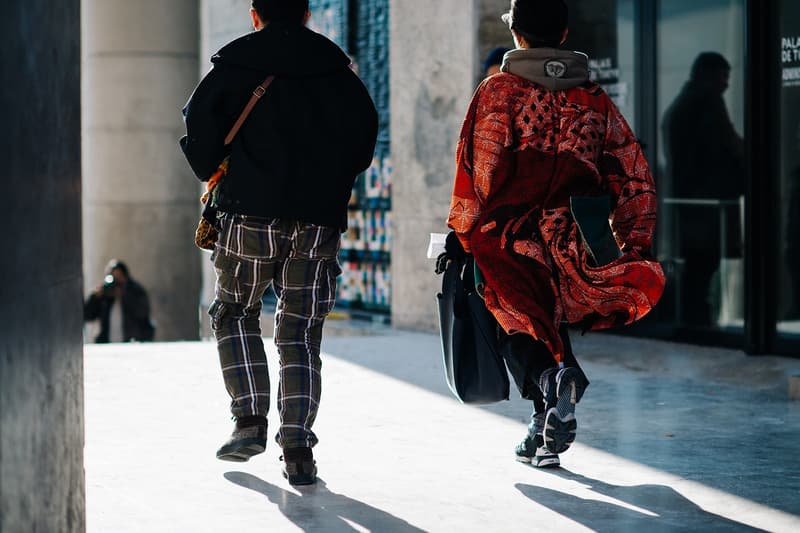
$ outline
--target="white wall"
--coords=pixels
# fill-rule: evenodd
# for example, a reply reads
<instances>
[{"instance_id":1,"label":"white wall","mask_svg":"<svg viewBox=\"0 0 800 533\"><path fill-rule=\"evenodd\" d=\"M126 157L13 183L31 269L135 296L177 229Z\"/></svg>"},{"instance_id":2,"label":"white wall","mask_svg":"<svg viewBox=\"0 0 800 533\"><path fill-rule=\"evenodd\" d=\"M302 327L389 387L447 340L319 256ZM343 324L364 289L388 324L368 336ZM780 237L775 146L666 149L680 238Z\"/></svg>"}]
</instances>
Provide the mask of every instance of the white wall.
<instances>
[{"instance_id":1,"label":"white wall","mask_svg":"<svg viewBox=\"0 0 800 533\"><path fill-rule=\"evenodd\" d=\"M104 267L110 258L119 258L127 263L133 276L148 290L158 340L194 339L198 334L197 304L200 282L199 258L193 240L198 214L198 188L177 144L183 129L180 111L197 80L198 0L136 0L82 0L82 58L83 210L84 274L87 293L102 282Z\"/></svg>"}]
</instances>

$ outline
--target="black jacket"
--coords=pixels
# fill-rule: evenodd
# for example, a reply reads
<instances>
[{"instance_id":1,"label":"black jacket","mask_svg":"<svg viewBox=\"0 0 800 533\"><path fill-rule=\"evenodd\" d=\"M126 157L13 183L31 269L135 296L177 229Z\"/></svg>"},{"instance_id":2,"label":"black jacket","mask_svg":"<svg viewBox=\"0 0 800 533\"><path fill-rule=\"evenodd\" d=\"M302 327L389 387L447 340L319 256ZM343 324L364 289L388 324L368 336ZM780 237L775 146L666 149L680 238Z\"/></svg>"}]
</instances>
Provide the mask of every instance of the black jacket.
<instances>
[{"instance_id":1,"label":"black jacket","mask_svg":"<svg viewBox=\"0 0 800 533\"><path fill-rule=\"evenodd\" d=\"M347 205L355 178L371 164L377 135L377 112L365 87L349 66L350 60L344 52L328 39L302 26L273 23L261 30L242 37L228 44L212 57L213 68L195 90L184 110L187 135L181 139L181 147L197 177L206 182L226 155L230 154L230 168L220 188L218 204L221 211L271 218L285 218L345 229ZM226 148L223 141L256 87L271 73L277 77L250 115L232 144Z\"/></svg>"},{"instance_id":2,"label":"black jacket","mask_svg":"<svg viewBox=\"0 0 800 533\"><path fill-rule=\"evenodd\" d=\"M734 199L745 193L744 144L733 126L721 92L700 82L689 81L665 113L662 126L664 137L665 153L673 181L673 196L684 198L711 198Z\"/></svg>"},{"instance_id":3,"label":"black jacket","mask_svg":"<svg viewBox=\"0 0 800 533\"><path fill-rule=\"evenodd\" d=\"M662 125L665 151L672 188L672 196L679 198L736 200L745 193L745 176L744 143L732 124L723 96L719 89L697 81L689 81L665 113ZM688 218L678 226L680 234L680 254L708 254L711 247L718 249L721 236L720 213L715 208L681 208L677 213ZM728 207L722 212L727 219L726 248L728 257L741 257L741 227L738 209Z\"/></svg>"},{"instance_id":4,"label":"black jacket","mask_svg":"<svg viewBox=\"0 0 800 533\"><path fill-rule=\"evenodd\" d=\"M153 340L155 331L149 317L149 301L145 289L139 284L130 278L124 286L121 298L123 325L123 342L135 341L144 342ZM100 319L101 329L94 342L107 344L110 340L110 311L115 299L110 289L101 296L94 293L88 298L84 305L84 320L90 321Z\"/></svg>"}]
</instances>

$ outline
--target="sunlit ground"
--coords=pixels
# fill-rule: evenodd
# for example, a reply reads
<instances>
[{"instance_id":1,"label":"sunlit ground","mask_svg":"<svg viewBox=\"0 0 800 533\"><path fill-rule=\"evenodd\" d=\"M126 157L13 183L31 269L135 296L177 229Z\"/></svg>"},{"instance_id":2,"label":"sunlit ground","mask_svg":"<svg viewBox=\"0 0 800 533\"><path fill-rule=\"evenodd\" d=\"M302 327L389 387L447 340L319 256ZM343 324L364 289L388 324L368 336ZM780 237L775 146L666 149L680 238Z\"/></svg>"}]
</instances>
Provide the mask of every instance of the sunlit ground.
<instances>
[{"instance_id":1,"label":"sunlit ground","mask_svg":"<svg viewBox=\"0 0 800 533\"><path fill-rule=\"evenodd\" d=\"M785 376L800 372L800 361L772 358L746 358L739 353L600 335L577 338L575 344L592 384L578 410L579 440L562 458L562 469L538 470L514 461L513 448L524 434L528 406L518 398L486 409L461 405L450 396L443 381L437 336L392 332L377 335L330 337L324 342L324 393L317 425L320 484L299 491L281 479L278 446L271 442L266 453L243 464L218 462L213 454L232 428L213 343L92 346L86 348L86 457L88 528L89 532L162 531L649 531L800 531L800 481L796 443L800 441L800 406L785 399ZM278 423L274 408L269 417L271 434Z\"/></svg>"}]
</instances>

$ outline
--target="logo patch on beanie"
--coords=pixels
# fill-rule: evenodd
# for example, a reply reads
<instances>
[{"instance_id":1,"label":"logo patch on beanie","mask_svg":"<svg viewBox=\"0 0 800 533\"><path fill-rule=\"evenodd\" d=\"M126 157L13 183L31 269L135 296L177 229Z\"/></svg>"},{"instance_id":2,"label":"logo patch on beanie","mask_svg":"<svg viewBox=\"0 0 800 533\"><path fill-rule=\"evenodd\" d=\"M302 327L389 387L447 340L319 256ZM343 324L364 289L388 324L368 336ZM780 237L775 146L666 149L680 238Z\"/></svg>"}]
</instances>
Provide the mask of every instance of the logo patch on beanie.
<instances>
[{"instance_id":1,"label":"logo patch on beanie","mask_svg":"<svg viewBox=\"0 0 800 533\"><path fill-rule=\"evenodd\" d=\"M562 78L566 74L567 70L566 64L561 61L555 60L551 60L546 62L544 66L547 77L558 78Z\"/></svg>"}]
</instances>

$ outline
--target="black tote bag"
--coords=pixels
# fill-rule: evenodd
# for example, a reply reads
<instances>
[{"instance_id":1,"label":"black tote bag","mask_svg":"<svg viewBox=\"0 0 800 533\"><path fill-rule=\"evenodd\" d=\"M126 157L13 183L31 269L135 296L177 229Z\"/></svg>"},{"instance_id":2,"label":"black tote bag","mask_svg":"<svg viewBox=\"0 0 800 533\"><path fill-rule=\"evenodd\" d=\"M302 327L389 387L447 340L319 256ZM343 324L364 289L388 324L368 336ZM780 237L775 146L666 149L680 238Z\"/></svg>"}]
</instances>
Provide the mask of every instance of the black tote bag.
<instances>
[{"instance_id":1,"label":"black tote bag","mask_svg":"<svg viewBox=\"0 0 800 533\"><path fill-rule=\"evenodd\" d=\"M452 262L443 273L442 292L437 294L439 321L446 381L451 391L464 404L487 404L509 399L509 380L505 364L498 350L497 323L493 316L487 309L483 300L475 289L473 260L469 257L466 261Z\"/></svg>"}]
</instances>

